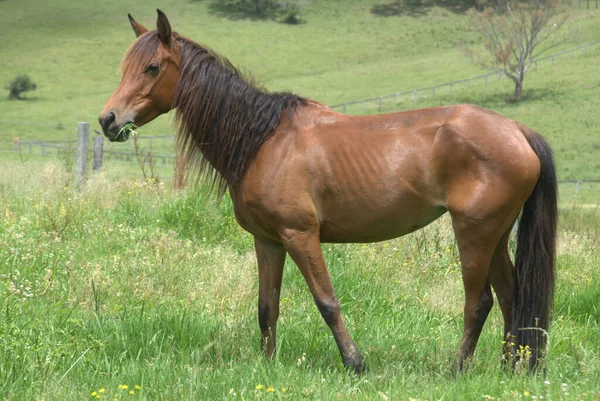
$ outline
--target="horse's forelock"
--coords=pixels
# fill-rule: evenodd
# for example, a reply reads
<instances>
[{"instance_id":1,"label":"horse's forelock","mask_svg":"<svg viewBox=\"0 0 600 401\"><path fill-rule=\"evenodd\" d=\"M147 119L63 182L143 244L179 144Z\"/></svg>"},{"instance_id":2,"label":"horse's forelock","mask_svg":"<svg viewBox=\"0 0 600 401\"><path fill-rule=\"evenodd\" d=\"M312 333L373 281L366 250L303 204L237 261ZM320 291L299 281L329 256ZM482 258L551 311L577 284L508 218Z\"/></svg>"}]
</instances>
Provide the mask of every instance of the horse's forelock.
<instances>
[{"instance_id":1,"label":"horse's forelock","mask_svg":"<svg viewBox=\"0 0 600 401\"><path fill-rule=\"evenodd\" d=\"M160 39L157 31L149 31L138 38L130 47L127 51L121 65L121 71L143 71L153 60L157 54L160 42Z\"/></svg>"}]
</instances>

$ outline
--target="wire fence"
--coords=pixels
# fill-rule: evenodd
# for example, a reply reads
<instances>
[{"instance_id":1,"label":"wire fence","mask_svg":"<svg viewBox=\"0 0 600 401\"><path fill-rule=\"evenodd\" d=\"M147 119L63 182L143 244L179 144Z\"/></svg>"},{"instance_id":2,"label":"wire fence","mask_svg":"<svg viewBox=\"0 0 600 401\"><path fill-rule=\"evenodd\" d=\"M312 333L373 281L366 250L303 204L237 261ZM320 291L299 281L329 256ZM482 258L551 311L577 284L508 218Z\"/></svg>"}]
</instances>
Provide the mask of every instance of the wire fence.
<instances>
[{"instance_id":1,"label":"wire fence","mask_svg":"<svg viewBox=\"0 0 600 401\"><path fill-rule=\"evenodd\" d=\"M139 164L139 159L142 153L146 155L149 151L153 160L156 165L170 166L175 164L174 135L152 136L143 136L139 135L137 139L140 147L137 152L133 150L127 151L117 150L109 141L103 155L103 160L108 162L113 161L134 164ZM49 157L56 157L60 158L77 156L77 140L29 141L21 141L15 140L13 143L13 152L20 157L26 156ZM127 145L132 146L132 142L125 145L119 142L119 149Z\"/></svg>"},{"instance_id":2,"label":"wire fence","mask_svg":"<svg viewBox=\"0 0 600 401\"><path fill-rule=\"evenodd\" d=\"M103 162L105 166L114 163L123 163L138 166L142 163L148 163L147 155L149 151L155 168L161 168L165 171L173 172L176 164L176 156L173 146L171 152L153 152L151 147L161 141L163 145L174 145L174 135L165 135L160 137L137 136L138 152L115 150L109 145L103 156ZM23 160L29 160L33 158L52 158L64 161L68 159L73 160L77 158L77 140L57 140L55 141L15 141L11 149L6 147L0 148L0 152L9 153ZM559 181L560 203L563 207L569 207L573 205L582 205L586 207L600 207L600 179L567 179ZM93 159L91 149L87 158ZM122 142L117 146L125 146Z\"/></svg>"},{"instance_id":3,"label":"wire fence","mask_svg":"<svg viewBox=\"0 0 600 401\"><path fill-rule=\"evenodd\" d=\"M563 207L570 207L574 205L599 209L600 207L600 179L590 179L586 180L563 180L559 181L559 204Z\"/></svg>"},{"instance_id":4,"label":"wire fence","mask_svg":"<svg viewBox=\"0 0 600 401\"><path fill-rule=\"evenodd\" d=\"M595 8L599 8L599 0L578 0L578 7L581 8L588 8L586 9Z\"/></svg>"},{"instance_id":5,"label":"wire fence","mask_svg":"<svg viewBox=\"0 0 600 401\"><path fill-rule=\"evenodd\" d=\"M465 90L477 85L486 85L506 78L503 71L493 71L491 72L467 78L439 84L431 86L405 90L370 98L356 100L332 105L330 107L343 113L356 114L363 114L373 112L380 112L391 109L397 108L407 102L415 102L419 100L441 95L452 94L459 90ZM571 60L573 56L588 55L592 49L596 49L600 44L600 40L584 44L534 60L532 64L534 70L547 65L552 65L563 59Z\"/></svg>"}]
</instances>

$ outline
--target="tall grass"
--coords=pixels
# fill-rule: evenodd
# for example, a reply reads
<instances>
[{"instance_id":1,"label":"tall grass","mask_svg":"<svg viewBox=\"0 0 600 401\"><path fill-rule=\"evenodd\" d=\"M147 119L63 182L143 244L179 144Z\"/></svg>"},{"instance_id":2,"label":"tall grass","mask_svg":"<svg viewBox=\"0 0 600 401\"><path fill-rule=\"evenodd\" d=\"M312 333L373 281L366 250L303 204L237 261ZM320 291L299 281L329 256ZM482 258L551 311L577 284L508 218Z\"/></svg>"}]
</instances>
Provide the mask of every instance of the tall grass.
<instances>
[{"instance_id":1,"label":"tall grass","mask_svg":"<svg viewBox=\"0 0 600 401\"><path fill-rule=\"evenodd\" d=\"M463 292L457 252L448 218L443 218L413 235L377 244L322 245L349 329L371 367L368 373L358 377L343 370L335 344L294 264L287 260L282 293L277 360L266 364L260 352L257 313L257 276L251 238L236 225L229 200L217 205L200 191L174 191L164 185L135 181L111 181L101 174L94 177L83 192L74 192L62 164L21 163L0 163L4 173L0 179L0 400L146 399L151 400L280 399L528 399L593 399L600 396L600 342L598 302L600 215L595 209L571 207L561 212L558 266L559 280L546 375L534 376L508 373L499 366L503 323L497 307L493 309L467 374L454 378L449 374L462 329Z\"/></svg>"}]
</instances>

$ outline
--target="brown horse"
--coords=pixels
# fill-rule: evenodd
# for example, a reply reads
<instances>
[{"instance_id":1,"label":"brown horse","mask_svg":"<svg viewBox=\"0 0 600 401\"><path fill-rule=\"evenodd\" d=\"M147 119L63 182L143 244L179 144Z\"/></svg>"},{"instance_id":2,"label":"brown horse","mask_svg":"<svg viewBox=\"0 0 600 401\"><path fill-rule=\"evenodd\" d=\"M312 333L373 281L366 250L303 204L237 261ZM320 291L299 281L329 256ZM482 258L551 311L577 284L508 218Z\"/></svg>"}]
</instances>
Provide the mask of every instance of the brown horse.
<instances>
[{"instance_id":1,"label":"brown horse","mask_svg":"<svg viewBox=\"0 0 600 401\"><path fill-rule=\"evenodd\" d=\"M373 242L396 238L423 227L449 211L460 254L465 294L464 330L458 353L457 369L472 355L493 302L492 287L496 294L504 319L505 353L513 353L512 342L531 351L530 366L536 366L544 350L554 291L555 240L557 215L556 178L551 149L540 135L518 122L473 105L460 105L373 116L346 116L314 101L288 93L269 93L246 79L228 61L212 51L172 31L166 16L158 9L157 30L149 31L128 16L137 38L124 57L122 82L105 107L98 121L111 141L125 141L127 137L122 128L130 122L140 126L175 108L179 142L189 171L217 186L220 197L229 189L238 223L254 236L259 276L258 320L261 331L261 343L268 359L274 357L281 282L285 257L288 252L299 268L327 325L332 331L345 365L361 372L364 361L345 326L320 246L321 242ZM514 267L508 253L509 234L521 210Z\"/></svg>"}]
</instances>

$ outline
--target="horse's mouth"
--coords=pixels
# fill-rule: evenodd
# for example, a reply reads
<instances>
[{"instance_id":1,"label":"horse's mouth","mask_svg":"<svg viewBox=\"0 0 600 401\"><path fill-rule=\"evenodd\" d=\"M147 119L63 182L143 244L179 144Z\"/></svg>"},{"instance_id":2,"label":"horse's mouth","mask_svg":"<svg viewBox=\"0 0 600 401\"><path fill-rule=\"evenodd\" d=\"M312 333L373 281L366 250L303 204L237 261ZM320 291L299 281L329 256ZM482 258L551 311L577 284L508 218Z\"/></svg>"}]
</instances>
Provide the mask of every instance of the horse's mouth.
<instances>
[{"instance_id":1,"label":"horse's mouth","mask_svg":"<svg viewBox=\"0 0 600 401\"><path fill-rule=\"evenodd\" d=\"M117 126L105 132L105 136L109 139L110 142L124 142L128 140L131 134L137 132L134 130L138 127L131 121L130 121L120 126Z\"/></svg>"},{"instance_id":2,"label":"horse's mouth","mask_svg":"<svg viewBox=\"0 0 600 401\"><path fill-rule=\"evenodd\" d=\"M130 131L125 129L124 130L122 126L116 133L116 135L109 137L108 138L110 142L125 142L128 140L130 135Z\"/></svg>"}]
</instances>

